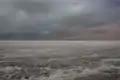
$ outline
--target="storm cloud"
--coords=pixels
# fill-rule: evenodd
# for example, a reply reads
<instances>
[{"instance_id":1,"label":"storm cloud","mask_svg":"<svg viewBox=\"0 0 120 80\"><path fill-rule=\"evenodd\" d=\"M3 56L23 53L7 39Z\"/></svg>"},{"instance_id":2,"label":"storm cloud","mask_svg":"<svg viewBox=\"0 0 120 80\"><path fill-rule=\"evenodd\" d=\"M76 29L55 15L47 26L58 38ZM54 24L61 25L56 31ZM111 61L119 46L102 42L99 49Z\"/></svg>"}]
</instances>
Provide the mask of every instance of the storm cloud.
<instances>
[{"instance_id":1,"label":"storm cloud","mask_svg":"<svg viewBox=\"0 0 120 80\"><path fill-rule=\"evenodd\" d=\"M107 23L107 22L119 20L119 6L115 6L111 0L0 0L0 22L0 31L3 32L15 31L19 30L19 28L31 25L34 27L39 27L39 29L44 25L42 24L46 25L46 27L52 26L56 26L57 28L57 25L62 26L82 26L80 25L89 26L95 26L103 23Z\"/></svg>"}]
</instances>

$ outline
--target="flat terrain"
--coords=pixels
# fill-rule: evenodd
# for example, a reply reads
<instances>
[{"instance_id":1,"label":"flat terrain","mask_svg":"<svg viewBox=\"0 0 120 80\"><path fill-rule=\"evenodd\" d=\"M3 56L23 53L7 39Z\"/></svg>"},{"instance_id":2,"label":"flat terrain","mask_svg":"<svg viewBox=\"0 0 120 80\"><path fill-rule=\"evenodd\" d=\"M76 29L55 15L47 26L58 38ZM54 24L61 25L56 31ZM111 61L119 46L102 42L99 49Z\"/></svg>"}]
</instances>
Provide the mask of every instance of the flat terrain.
<instances>
[{"instance_id":1,"label":"flat terrain","mask_svg":"<svg viewBox=\"0 0 120 80\"><path fill-rule=\"evenodd\" d=\"M5 58L0 61L0 71L4 73L5 74L0 74L0 79L7 80L26 80L25 77L31 78L31 76L34 76L33 79L34 80L34 78L40 80L66 80L119 80L120 66L120 41L0 41L0 53L1 55L5 55ZM11 77L7 77L4 75L8 74L8 72ZM117 70L117 72L115 71L112 70ZM19 77L19 79L15 79ZM115 75L115 76L113 75L114 73ZM24 75L21 74L26 74Z\"/></svg>"},{"instance_id":2,"label":"flat terrain","mask_svg":"<svg viewBox=\"0 0 120 80\"><path fill-rule=\"evenodd\" d=\"M52 57L57 56L61 57L62 55L62 57L79 56L83 54L94 54L98 53L102 55L104 55L104 50L114 49L119 48L120 44L120 41L0 41L0 53L6 55L6 57L32 57L45 56ZM120 49L117 49L117 52L119 52L118 50ZM100 52L103 51L103 53ZM111 50L110 52L112 52ZM112 54L114 54L113 52Z\"/></svg>"}]
</instances>

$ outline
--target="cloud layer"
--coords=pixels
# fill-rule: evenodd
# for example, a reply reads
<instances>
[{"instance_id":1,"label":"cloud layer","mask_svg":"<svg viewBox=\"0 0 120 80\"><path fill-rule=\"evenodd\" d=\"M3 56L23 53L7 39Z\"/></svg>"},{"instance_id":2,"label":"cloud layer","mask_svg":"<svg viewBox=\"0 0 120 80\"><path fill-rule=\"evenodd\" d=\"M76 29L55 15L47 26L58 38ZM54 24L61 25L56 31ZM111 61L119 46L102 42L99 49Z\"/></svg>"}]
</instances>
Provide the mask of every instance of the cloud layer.
<instances>
[{"instance_id":1,"label":"cloud layer","mask_svg":"<svg viewBox=\"0 0 120 80\"><path fill-rule=\"evenodd\" d=\"M52 26L55 24L59 24L59 26L82 26L80 25L89 26L93 26L99 24L108 22L112 21L119 20L119 6L114 5L112 1L111 3L111 0L0 0L0 21L1 21L0 26L1 32L10 31L14 31L20 27L24 27L24 25L31 25L32 23L33 27L39 26L40 28L42 24L47 24L46 27Z\"/></svg>"}]
</instances>

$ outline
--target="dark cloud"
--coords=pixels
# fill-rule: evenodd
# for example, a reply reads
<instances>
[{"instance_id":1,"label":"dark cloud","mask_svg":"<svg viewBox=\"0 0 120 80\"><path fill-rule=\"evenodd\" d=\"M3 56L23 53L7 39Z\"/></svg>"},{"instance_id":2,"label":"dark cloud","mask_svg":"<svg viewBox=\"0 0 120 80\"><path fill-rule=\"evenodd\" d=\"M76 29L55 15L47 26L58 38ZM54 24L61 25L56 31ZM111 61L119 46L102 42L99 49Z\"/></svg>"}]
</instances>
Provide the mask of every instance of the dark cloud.
<instances>
[{"instance_id":1,"label":"dark cloud","mask_svg":"<svg viewBox=\"0 0 120 80\"><path fill-rule=\"evenodd\" d=\"M93 26L97 26L107 23L116 21L120 19L119 15L120 13L119 7L114 5L113 2L112 4L110 0L103 1L105 0L95 0L97 1L93 0L89 0L91 1L87 1L89 2L85 4L87 5L82 5L85 7L79 12L78 10L78 13L74 13L74 15L68 15L64 17L59 21L57 22L62 24L62 26L68 26L66 27L70 26L68 27L81 26L88 27L89 25L89 27Z\"/></svg>"},{"instance_id":2,"label":"dark cloud","mask_svg":"<svg viewBox=\"0 0 120 80\"><path fill-rule=\"evenodd\" d=\"M49 13L50 7L50 5L48 3L44 2L31 2L25 1L27 2L23 1L25 2L22 1L21 2L13 3L13 5L15 8L24 10L28 12L29 13L46 13L44 14Z\"/></svg>"},{"instance_id":3,"label":"dark cloud","mask_svg":"<svg viewBox=\"0 0 120 80\"><path fill-rule=\"evenodd\" d=\"M7 28L11 28L12 25L12 29L8 29L11 30L16 30L16 28L21 27L28 25L32 25L32 27L42 27L42 24L48 24L48 23L50 24L45 26L48 27L52 25L56 24L60 26L94 26L109 22L117 20L119 20L119 13L120 13L118 5L117 6L110 1L112 0L0 0L0 16L6 16L3 18L7 19L7 22L5 23L0 23L0 25L3 25L8 24ZM4 31L5 27L4 29L1 29ZM27 27L28 29L28 26Z\"/></svg>"}]
</instances>

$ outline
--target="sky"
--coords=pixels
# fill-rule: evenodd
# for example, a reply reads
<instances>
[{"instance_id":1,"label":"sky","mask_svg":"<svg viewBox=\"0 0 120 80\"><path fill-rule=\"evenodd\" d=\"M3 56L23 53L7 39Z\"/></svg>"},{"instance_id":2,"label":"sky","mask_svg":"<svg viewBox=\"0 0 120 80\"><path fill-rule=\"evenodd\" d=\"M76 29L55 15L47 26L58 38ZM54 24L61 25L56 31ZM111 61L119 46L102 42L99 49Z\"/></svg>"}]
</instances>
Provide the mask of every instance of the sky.
<instances>
[{"instance_id":1,"label":"sky","mask_svg":"<svg viewBox=\"0 0 120 80\"><path fill-rule=\"evenodd\" d=\"M40 28L44 26L43 25L47 27L64 27L71 26L71 27L84 25L85 27L88 26L101 23L104 23L117 20L119 19L119 5L120 1L118 0L116 0L116 2L112 0L0 0L0 32L12 32L16 31L16 32L21 30L21 28L24 29L27 25L27 29L26 30L30 27L36 27L37 25L37 28L42 29Z\"/></svg>"}]
</instances>

